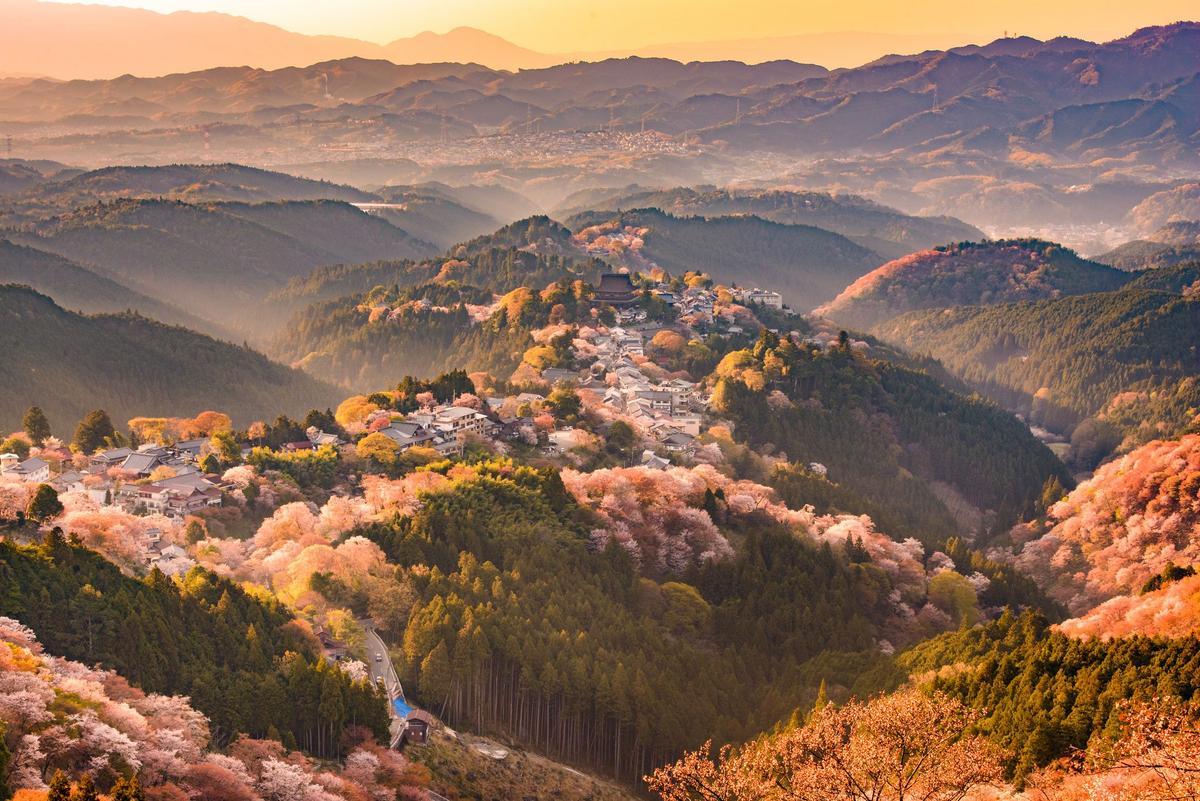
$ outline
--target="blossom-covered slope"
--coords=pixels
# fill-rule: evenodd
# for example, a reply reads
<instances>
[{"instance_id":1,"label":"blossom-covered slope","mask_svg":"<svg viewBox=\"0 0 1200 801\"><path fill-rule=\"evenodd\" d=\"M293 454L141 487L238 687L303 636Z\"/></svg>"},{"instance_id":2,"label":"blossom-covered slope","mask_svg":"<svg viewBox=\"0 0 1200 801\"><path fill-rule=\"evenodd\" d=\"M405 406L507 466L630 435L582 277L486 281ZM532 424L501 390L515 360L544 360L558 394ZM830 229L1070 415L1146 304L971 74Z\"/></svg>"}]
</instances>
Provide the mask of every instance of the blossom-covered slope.
<instances>
[{"instance_id":1,"label":"blossom-covered slope","mask_svg":"<svg viewBox=\"0 0 1200 801\"><path fill-rule=\"evenodd\" d=\"M984 305L1042 299L1115 289L1129 279L1117 270L1079 257L1071 251L1058 245L1037 240L1005 240L996 242L964 243L916 252L887 263L858 279L831 302L816 311L848 327L864 330L909 311L967 305Z\"/></svg>"},{"instance_id":2,"label":"blossom-covered slope","mask_svg":"<svg viewBox=\"0 0 1200 801\"><path fill-rule=\"evenodd\" d=\"M9 790L45 790L48 779L61 769L70 779L87 775L103 790L120 778L134 776L157 799L214 798L272 801L359 801L366 798L423 799L415 773L400 754L372 745L360 745L350 752L341 771L321 767L295 752L289 753L277 742L245 739L235 742L225 754L212 751L208 718L191 706L188 698L144 693L116 674L46 654L31 630L10 618L0 616L0 725L11 750Z\"/></svg>"},{"instance_id":3,"label":"blossom-covered slope","mask_svg":"<svg viewBox=\"0 0 1200 801\"><path fill-rule=\"evenodd\" d=\"M1103 466L1095 475L1050 509L1045 521L1014 528L1014 539L1024 544L1017 556L1017 565L1074 614L1084 614L1109 598L1136 593L1153 577L1171 564L1184 568L1200 561L1200 435L1187 435L1179 440L1153 441ZM1171 591L1176 594L1186 592L1188 585L1182 584ZM1110 607L1105 614L1116 614L1117 607Z\"/></svg>"}]
</instances>

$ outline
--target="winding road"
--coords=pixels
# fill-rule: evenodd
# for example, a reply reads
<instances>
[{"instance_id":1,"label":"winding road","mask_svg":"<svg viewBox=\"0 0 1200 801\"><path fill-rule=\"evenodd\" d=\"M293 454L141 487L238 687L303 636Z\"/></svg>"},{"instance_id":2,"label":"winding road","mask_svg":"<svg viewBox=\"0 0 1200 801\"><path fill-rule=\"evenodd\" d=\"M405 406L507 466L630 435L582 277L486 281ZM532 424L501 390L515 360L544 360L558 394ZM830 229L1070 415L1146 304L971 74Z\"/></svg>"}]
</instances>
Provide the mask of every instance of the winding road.
<instances>
[{"instance_id":1,"label":"winding road","mask_svg":"<svg viewBox=\"0 0 1200 801\"><path fill-rule=\"evenodd\" d=\"M390 718L391 748L395 749L399 744L406 727L405 719L397 709L397 700L407 706L402 686L388 652L386 645L369 621L360 621L366 634L367 664L370 679L375 682L382 682L387 692L389 700L388 708Z\"/></svg>"}]
</instances>

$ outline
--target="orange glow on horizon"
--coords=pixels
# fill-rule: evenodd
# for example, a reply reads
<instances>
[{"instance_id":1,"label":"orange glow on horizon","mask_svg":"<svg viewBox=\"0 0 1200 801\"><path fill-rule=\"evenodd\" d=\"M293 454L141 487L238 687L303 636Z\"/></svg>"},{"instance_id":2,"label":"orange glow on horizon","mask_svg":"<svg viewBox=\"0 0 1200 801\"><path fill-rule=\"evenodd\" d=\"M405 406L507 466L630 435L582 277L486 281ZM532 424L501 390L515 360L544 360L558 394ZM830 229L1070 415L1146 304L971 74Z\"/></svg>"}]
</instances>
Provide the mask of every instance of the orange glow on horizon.
<instances>
[{"instance_id":1,"label":"orange glow on horizon","mask_svg":"<svg viewBox=\"0 0 1200 801\"><path fill-rule=\"evenodd\" d=\"M577 53L625 50L666 43L696 43L845 32L864 32L895 35L896 51L926 41L943 41L943 45L990 41L1007 33L1047 38L1066 35L1102 41L1126 35L1138 27L1200 17L1195 0L1147 0L1134 4L1102 0L1010 0L1006 2L962 2L958 0L927 0L897 3L886 0L812 0L781 3L775 0L480 0L315 0L302 3L284 0L109 0L103 4L142 8L167 13L177 11L218 11L269 23L300 33L345 36L381 43L427 31L443 32L462 25L478 28L542 53Z\"/></svg>"}]
</instances>

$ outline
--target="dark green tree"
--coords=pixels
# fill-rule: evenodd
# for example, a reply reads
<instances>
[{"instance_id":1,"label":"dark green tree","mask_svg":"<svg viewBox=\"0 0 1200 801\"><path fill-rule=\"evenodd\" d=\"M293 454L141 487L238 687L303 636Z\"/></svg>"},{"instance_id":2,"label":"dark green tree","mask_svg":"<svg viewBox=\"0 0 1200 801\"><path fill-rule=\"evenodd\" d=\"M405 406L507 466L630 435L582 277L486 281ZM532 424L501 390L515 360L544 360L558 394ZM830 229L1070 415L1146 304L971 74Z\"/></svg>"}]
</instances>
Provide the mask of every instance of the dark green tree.
<instances>
[{"instance_id":1,"label":"dark green tree","mask_svg":"<svg viewBox=\"0 0 1200 801\"><path fill-rule=\"evenodd\" d=\"M23 429L30 438L34 445L41 445L51 434L51 428L45 414L39 406L31 406L26 412L23 418Z\"/></svg>"},{"instance_id":2,"label":"dark green tree","mask_svg":"<svg viewBox=\"0 0 1200 801\"><path fill-rule=\"evenodd\" d=\"M73 443L80 452L90 455L105 445L106 441L114 437L116 432L108 415L104 410L94 410L86 415L80 422L74 434Z\"/></svg>"},{"instance_id":3,"label":"dark green tree","mask_svg":"<svg viewBox=\"0 0 1200 801\"><path fill-rule=\"evenodd\" d=\"M577 420L582 408L582 403L576 391L570 387L560 386L551 391L545 402L546 409L557 419L570 422Z\"/></svg>"},{"instance_id":4,"label":"dark green tree","mask_svg":"<svg viewBox=\"0 0 1200 801\"><path fill-rule=\"evenodd\" d=\"M201 459L199 466L203 472L212 474L222 472L220 460L216 454L210 452Z\"/></svg>"},{"instance_id":5,"label":"dark green tree","mask_svg":"<svg viewBox=\"0 0 1200 801\"><path fill-rule=\"evenodd\" d=\"M621 458L626 459L630 457L637 438L635 432L629 424L621 420L617 420L610 425L605 437L605 446L609 452Z\"/></svg>"},{"instance_id":6,"label":"dark green tree","mask_svg":"<svg viewBox=\"0 0 1200 801\"><path fill-rule=\"evenodd\" d=\"M40 523L51 519L62 513L64 508L54 488L47 484L40 484L28 504L26 510L26 517Z\"/></svg>"}]
</instances>

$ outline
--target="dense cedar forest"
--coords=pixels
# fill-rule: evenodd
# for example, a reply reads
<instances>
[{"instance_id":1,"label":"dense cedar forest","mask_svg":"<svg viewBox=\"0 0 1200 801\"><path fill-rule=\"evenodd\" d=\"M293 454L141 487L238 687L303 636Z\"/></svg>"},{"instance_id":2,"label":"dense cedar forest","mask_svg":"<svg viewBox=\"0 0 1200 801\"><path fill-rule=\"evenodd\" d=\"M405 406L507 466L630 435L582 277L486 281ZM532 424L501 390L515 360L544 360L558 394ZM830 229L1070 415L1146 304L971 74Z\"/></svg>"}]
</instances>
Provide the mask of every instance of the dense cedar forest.
<instances>
[{"instance_id":1,"label":"dense cedar forest","mask_svg":"<svg viewBox=\"0 0 1200 801\"><path fill-rule=\"evenodd\" d=\"M1194 344L1200 340L1200 306L1190 288L1200 276L1196 263L1147 272L1119 291L984 308L969 307L905 315L878 328L881 336L914 352L929 353L956 374L1006 406L1027 413L1034 422L1068 435L1079 426L1080 461L1090 467L1129 436L1131 444L1189 430L1200 396L1194 377L1199 364ZM1078 425L1090 417L1098 417L1085 426Z\"/></svg>"},{"instance_id":2,"label":"dense cedar forest","mask_svg":"<svg viewBox=\"0 0 1200 801\"><path fill-rule=\"evenodd\" d=\"M639 209L608 218L601 214L591 214L570 222L577 230L585 224L616 222L622 227L647 228L639 254L675 276L690 270L704 272L723 285L771 287L796 309L806 311L832 299L847 285L885 261L879 254L835 232L804 225L788 225L751 216L706 217L676 217L654 209Z\"/></svg>"},{"instance_id":3,"label":"dense cedar forest","mask_svg":"<svg viewBox=\"0 0 1200 801\"><path fill-rule=\"evenodd\" d=\"M824 464L830 479L866 502L860 508L878 513L877 523L895 536L910 536L939 547L958 531L958 524L930 482L945 483L980 512L976 534L983 541L1037 510L1045 484L1055 479L1065 486L1072 482L1064 467L1020 422L988 402L955 394L924 373L861 355L850 348L808 349L764 332L752 350L729 353L717 368L719 383L713 397L717 408L736 422L735 432L754 447L771 444L795 462Z\"/></svg>"},{"instance_id":4,"label":"dense cedar forest","mask_svg":"<svg viewBox=\"0 0 1200 801\"><path fill-rule=\"evenodd\" d=\"M638 570L621 548L588 551L589 514L565 491L556 472L498 463L474 465L480 476L428 497L416 514L363 530L399 566L428 565L416 574L417 600L402 636L410 691L420 703L455 725L505 732L546 753L632 781L666 759L713 736L723 741L745 739L811 701L821 677L860 694L892 685L901 674L871 648L888 610L889 578L870 563L850 563L827 546L815 547L764 519L735 532L741 543L737 556L670 577Z\"/></svg>"},{"instance_id":5,"label":"dense cedar forest","mask_svg":"<svg viewBox=\"0 0 1200 801\"><path fill-rule=\"evenodd\" d=\"M915 647L898 658L898 664L915 675L945 667L954 668L934 677L932 685L987 713L978 727L1014 753L1008 772L1019 781L1052 760L1088 746L1093 737L1113 741L1121 731L1119 702L1128 698L1143 701L1170 696L1192 701L1200 689L1200 641L1194 637L1155 639L1137 636L1109 640L1069 638L1051 628L1044 617L1032 611L1020 615L1009 613L989 625L942 635Z\"/></svg>"},{"instance_id":6,"label":"dense cedar forest","mask_svg":"<svg viewBox=\"0 0 1200 801\"><path fill-rule=\"evenodd\" d=\"M31 404L40 403L58 432L65 433L89 410L103 407L118 424L135 416L194 414L207 409L222 409L243 426L254 419L272 417L281 412L298 415L311 408L335 405L341 393L315 378L273 362L258 352L209 338L181 327L168 326L135 314L85 316L66 311L45 296L23 287L0 286L0 318L9 322L0 327L0 347L7 356L0 362L0 382L8 389L0 395L0 419L12 428ZM87 387L86 394L61 392L62 387Z\"/></svg>"},{"instance_id":7,"label":"dense cedar forest","mask_svg":"<svg viewBox=\"0 0 1200 801\"><path fill-rule=\"evenodd\" d=\"M275 738L316 755L335 756L340 752L342 733L348 725L366 726L381 741L387 738L386 698L371 682L353 680L342 670L317 658L318 644L281 603L260 594L250 595L235 584L197 567L177 584L156 570L143 580L130 578L101 556L52 534L42 547L24 547L0 541L0 614L18 619L32 628L49 651L89 664L102 664L149 692L186 695L209 717L215 742L225 745L239 734Z\"/></svg>"}]
</instances>

